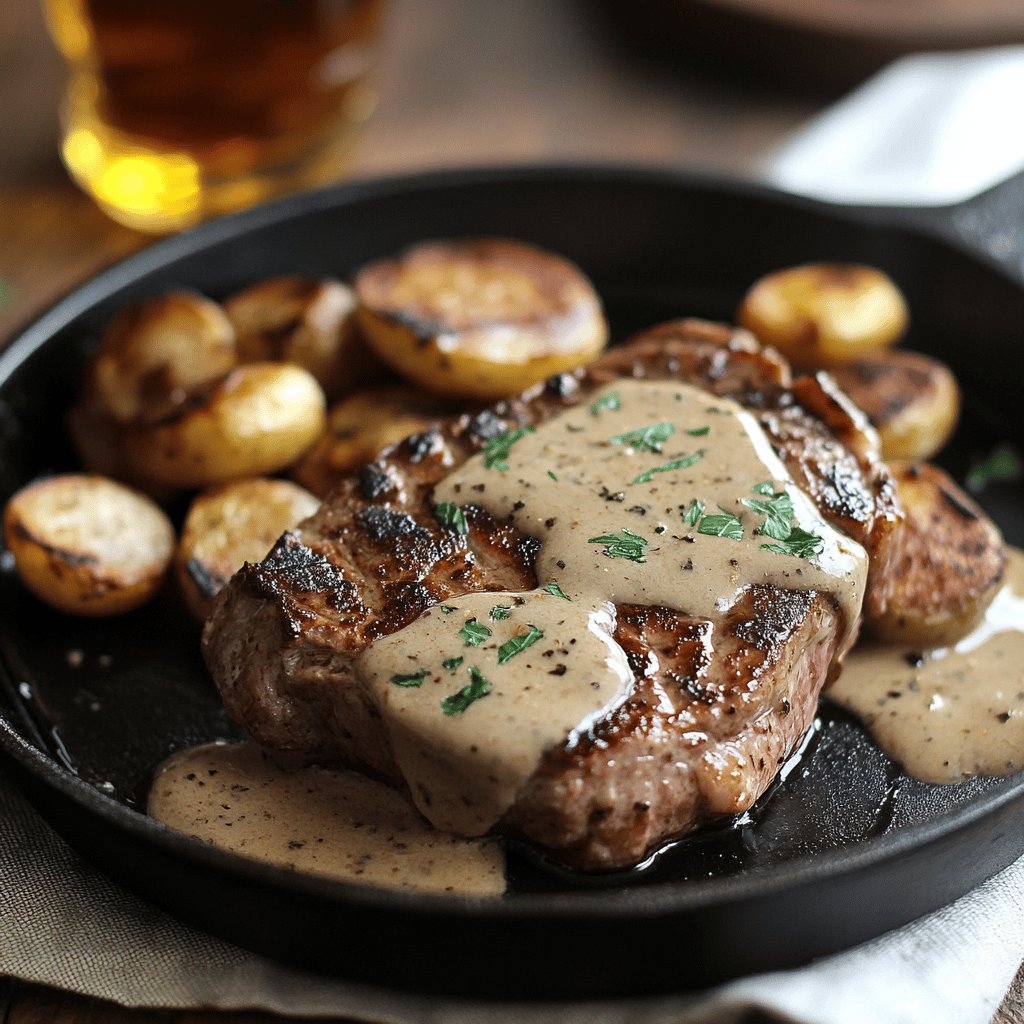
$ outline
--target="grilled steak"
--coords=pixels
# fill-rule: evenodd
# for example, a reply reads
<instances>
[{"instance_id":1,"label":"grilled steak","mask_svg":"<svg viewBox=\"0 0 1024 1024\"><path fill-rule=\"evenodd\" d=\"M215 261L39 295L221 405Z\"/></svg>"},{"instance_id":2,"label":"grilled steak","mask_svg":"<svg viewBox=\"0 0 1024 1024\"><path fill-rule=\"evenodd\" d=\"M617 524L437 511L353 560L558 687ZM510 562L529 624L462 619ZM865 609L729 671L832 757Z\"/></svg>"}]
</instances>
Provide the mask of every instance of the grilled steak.
<instances>
[{"instance_id":1,"label":"grilled steak","mask_svg":"<svg viewBox=\"0 0 1024 1024\"><path fill-rule=\"evenodd\" d=\"M434 488L505 430L538 424L589 401L597 390L618 379L684 381L738 402L753 414L794 482L810 497L822 517L866 548L871 562L863 608L871 616L884 610L900 520L890 476L878 460L863 419L824 375L791 381L786 363L743 332L697 321L677 321L651 329L580 371L560 374L522 397L404 440L339 487L314 516L280 540L262 563L245 566L221 594L204 632L204 655L230 714L260 742L320 761L358 766L403 785L391 734L379 701L357 671L357 659L370 645L407 627L432 607L477 592L524 592L537 587L538 538L470 503L464 506L465 532L446 527L434 512ZM721 616L699 617L668 607L621 602L614 610L614 640L625 653L632 679L626 694L595 721L548 748L495 829L520 834L587 870L635 864L659 844L717 818L742 812L764 791L813 721L818 696L858 628L832 593L753 582ZM423 810L430 794L413 792Z\"/></svg>"}]
</instances>

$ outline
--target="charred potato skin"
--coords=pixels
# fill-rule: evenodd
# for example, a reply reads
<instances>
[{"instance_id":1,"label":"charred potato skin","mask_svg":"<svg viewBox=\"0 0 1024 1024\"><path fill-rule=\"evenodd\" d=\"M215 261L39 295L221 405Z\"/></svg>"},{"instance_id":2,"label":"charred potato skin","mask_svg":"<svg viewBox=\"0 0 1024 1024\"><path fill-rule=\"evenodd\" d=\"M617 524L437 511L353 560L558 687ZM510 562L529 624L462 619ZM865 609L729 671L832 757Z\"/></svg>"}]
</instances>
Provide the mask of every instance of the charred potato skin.
<instances>
[{"instance_id":1,"label":"charred potato skin","mask_svg":"<svg viewBox=\"0 0 1024 1024\"><path fill-rule=\"evenodd\" d=\"M894 344L906 331L909 321L907 303L897 286L881 270L858 264L812 263L773 272L755 282L742 301L738 313L739 323L753 332L763 344L774 346L799 370L833 367Z\"/></svg>"},{"instance_id":2,"label":"charred potato skin","mask_svg":"<svg viewBox=\"0 0 1024 1024\"><path fill-rule=\"evenodd\" d=\"M607 345L608 331L600 300L588 279L572 262L525 243L499 238L423 242L390 259L367 265L356 275L357 315L367 341L381 358L407 379L441 396L489 401L516 393L557 373L576 368L596 356Z\"/></svg>"},{"instance_id":3,"label":"charred potato skin","mask_svg":"<svg viewBox=\"0 0 1024 1024\"><path fill-rule=\"evenodd\" d=\"M950 369L934 358L919 353L899 349L874 353L832 369L832 374L842 389L866 415L879 434L883 458L887 460L912 461L927 461L943 448L955 430L960 410L960 396L958 384Z\"/></svg>"},{"instance_id":4,"label":"charred potato skin","mask_svg":"<svg viewBox=\"0 0 1024 1024\"><path fill-rule=\"evenodd\" d=\"M443 419L457 415L465 407L447 403L410 385L384 385L355 392L334 405L329 411L325 430L310 449L291 467L289 474L301 485L320 497L325 497L339 481L373 459L384 448L413 434L422 432Z\"/></svg>"},{"instance_id":5,"label":"charred potato skin","mask_svg":"<svg viewBox=\"0 0 1024 1024\"><path fill-rule=\"evenodd\" d=\"M108 478L90 474L67 474L37 481L19 490L4 507L4 541L14 556L18 573L25 586L44 603L64 613L95 618L133 611L152 598L163 584L174 550L174 529L164 512L149 498ZM125 540L130 541L131 557L124 557ZM103 529L117 533L114 544ZM65 517L63 528L58 520L62 511Z\"/></svg>"},{"instance_id":6,"label":"charred potato skin","mask_svg":"<svg viewBox=\"0 0 1024 1024\"><path fill-rule=\"evenodd\" d=\"M257 363L237 367L210 389L191 396L189 402L159 420L132 424L125 430L125 451L130 467L148 479L168 487L201 488L251 476L267 475L280 471L297 459L323 431L326 402L321 388L313 376L296 365L280 363Z\"/></svg>"},{"instance_id":7,"label":"charred potato skin","mask_svg":"<svg viewBox=\"0 0 1024 1024\"><path fill-rule=\"evenodd\" d=\"M257 562L265 556L279 536L316 511L320 500L297 484L281 479L254 478L237 481L204 491L193 499L184 521L174 560L175 573L186 605L195 617L204 621L211 610L215 596L245 562Z\"/></svg>"},{"instance_id":8,"label":"charred potato skin","mask_svg":"<svg viewBox=\"0 0 1024 1024\"><path fill-rule=\"evenodd\" d=\"M191 291L175 291L125 306L106 329L86 369L83 402L111 418L115 423L125 425L153 412L154 407L165 408L185 399L188 393L227 373L236 363L235 330L223 309L211 300Z\"/></svg>"},{"instance_id":9,"label":"charred potato skin","mask_svg":"<svg viewBox=\"0 0 1024 1024\"><path fill-rule=\"evenodd\" d=\"M244 362L281 361L294 363L308 370L320 383L327 397L331 399L355 388L370 385L386 378L391 372L371 351L360 331L355 317L356 297L352 289L338 280L295 276L284 276L265 280L236 293L225 300L224 308L236 331L239 359Z\"/></svg>"},{"instance_id":10,"label":"charred potato skin","mask_svg":"<svg viewBox=\"0 0 1024 1024\"><path fill-rule=\"evenodd\" d=\"M893 586L885 613L868 621L869 631L879 639L930 648L955 643L979 623L1003 580L1007 556L1000 532L984 512L942 469L928 463L893 463L892 468L905 520L902 530L900 556L894 568Z\"/></svg>"}]
</instances>

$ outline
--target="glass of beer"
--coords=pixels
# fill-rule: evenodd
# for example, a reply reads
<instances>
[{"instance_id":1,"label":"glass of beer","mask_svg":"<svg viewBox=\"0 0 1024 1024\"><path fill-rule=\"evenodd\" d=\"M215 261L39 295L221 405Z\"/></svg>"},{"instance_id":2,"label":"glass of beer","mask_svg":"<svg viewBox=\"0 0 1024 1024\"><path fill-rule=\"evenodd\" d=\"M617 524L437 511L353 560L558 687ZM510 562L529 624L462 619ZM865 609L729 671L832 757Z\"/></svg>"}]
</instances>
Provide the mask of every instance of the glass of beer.
<instances>
[{"instance_id":1,"label":"glass of beer","mask_svg":"<svg viewBox=\"0 0 1024 1024\"><path fill-rule=\"evenodd\" d=\"M360 126L370 114L374 100L368 77L380 22L380 0L45 0L50 31L71 69L63 113L62 158L73 177L116 220L144 231L165 232L187 227L207 217L240 208L281 193L330 181L342 172Z\"/></svg>"}]
</instances>

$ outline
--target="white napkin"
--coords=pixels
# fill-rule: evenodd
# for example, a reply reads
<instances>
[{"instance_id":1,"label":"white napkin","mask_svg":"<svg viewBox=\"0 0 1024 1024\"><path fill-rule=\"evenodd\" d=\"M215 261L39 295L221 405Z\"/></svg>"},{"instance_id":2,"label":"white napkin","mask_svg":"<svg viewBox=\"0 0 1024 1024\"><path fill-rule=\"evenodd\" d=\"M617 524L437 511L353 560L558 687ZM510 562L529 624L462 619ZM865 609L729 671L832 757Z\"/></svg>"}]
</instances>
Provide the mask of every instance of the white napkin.
<instances>
[{"instance_id":1,"label":"white napkin","mask_svg":"<svg viewBox=\"0 0 1024 1024\"><path fill-rule=\"evenodd\" d=\"M767 182L781 189L835 202L889 205L935 205L959 202L999 182L1024 167L1024 122L1020 110L1024 97L1024 45L973 51L914 55L895 62L817 118L767 159L762 170Z\"/></svg>"}]
</instances>

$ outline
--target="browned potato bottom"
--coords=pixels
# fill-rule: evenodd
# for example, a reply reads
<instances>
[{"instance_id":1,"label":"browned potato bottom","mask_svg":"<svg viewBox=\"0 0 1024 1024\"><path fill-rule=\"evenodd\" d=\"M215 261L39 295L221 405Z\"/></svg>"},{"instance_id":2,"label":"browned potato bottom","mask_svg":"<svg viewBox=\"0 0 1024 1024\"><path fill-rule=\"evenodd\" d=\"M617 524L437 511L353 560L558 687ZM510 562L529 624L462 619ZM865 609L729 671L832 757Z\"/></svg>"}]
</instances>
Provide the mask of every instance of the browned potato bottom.
<instances>
[{"instance_id":1,"label":"browned potato bottom","mask_svg":"<svg viewBox=\"0 0 1024 1024\"><path fill-rule=\"evenodd\" d=\"M901 556L895 568L895 582L886 613L871 622L871 630L882 639L919 645L924 648L950 644L961 638L979 622L1002 581L1007 556L999 530L978 506L940 468L927 464L895 463L892 468L906 520L903 529Z\"/></svg>"},{"instance_id":2,"label":"browned potato bottom","mask_svg":"<svg viewBox=\"0 0 1024 1024\"><path fill-rule=\"evenodd\" d=\"M202 493L193 500L186 517L175 559L176 572L186 603L198 618L205 619L212 608L213 599L237 570L246 562L256 562L262 559L280 535L317 510L320 502L313 494L288 481L259 478L237 481Z\"/></svg>"},{"instance_id":3,"label":"browned potato bottom","mask_svg":"<svg viewBox=\"0 0 1024 1024\"><path fill-rule=\"evenodd\" d=\"M336 404L329 412L324 433L290 471L294 479L317 495L325 497L341 479L372 459L385 447L423 430L439 420L455 414L454 407L419 389L404 384L371 388L354 393Z\"/></svg>"},{"instance_id":4,"label":"browned potato bottom","mask_svg":"<svg viewBox=\"0 0 1024 1024\"><path fill-rule=\"evenodd\" d=\"M960 408L959 388L952 372L942 362L922 354L904 350L882 350L831 370L840 387L866 415L879 434L882 456L886 460L918 461L930 458L943 448L955 428Z\"/></svg>"},{"instance_id":5,"label":"browned potato bottom","mask_svg":"<svg viewBox=\"0 0 1024 1024\"><path fill-rule=\"evenodd\" d=\"M18 573L27 588L44 602L66 613L87 616L110 616L137 608L152 596L161 585L174 550L174 529L163 511L148 498L103 476L71 474L43 479L18 491L7 504L4 517L5 542L16 559Z\"/></svg>"},{"instance_id":6,"label":"browned potato bottom","mask_svg":"<svg viewBox=\"0 0 1024 1024\"><path fill-rule=\"evenodd\" d=\"M743 300L738 313L739 323L754 333L762 343L775 347L798 369L813 369L838 365L895 343L906 331L908 320L907 304L897 286L879 269L855 264L814 263L776 271L756 281Z\"/></svg>"},{"instance_id":7,"label":"browned potato bottom","mask_svg":"<svg viewBox=\"0 0 1024 1024\"><path fill-rule=\"evenodd\" d=\"M598 354L607 343L608 332L599 297L581 270L567 260L526 243L497 237L450 241L423 242L390 259L365 266L356 277L357 315L365 337L379 357L408 379L440 396L489 400L514 394L556 373L582 365Z\"/></svg>"}]
</instances>

